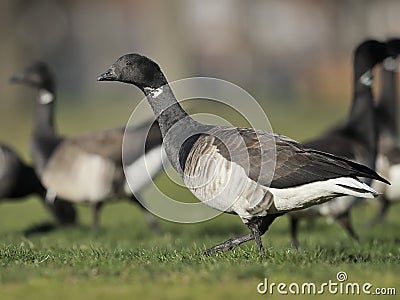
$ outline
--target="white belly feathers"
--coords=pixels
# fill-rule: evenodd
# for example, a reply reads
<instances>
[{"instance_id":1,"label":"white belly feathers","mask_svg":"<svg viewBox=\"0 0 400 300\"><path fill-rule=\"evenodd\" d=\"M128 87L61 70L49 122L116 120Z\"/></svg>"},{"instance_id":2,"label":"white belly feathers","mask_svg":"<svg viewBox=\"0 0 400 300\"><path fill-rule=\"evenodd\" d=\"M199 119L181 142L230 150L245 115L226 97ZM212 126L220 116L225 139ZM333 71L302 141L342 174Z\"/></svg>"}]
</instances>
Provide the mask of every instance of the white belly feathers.
<instances>
[{"instance_id":1,"label":"white belly feathers","mask_svg":"<svg viewBox=\"0 0 400 300\"><path fill-rule=\"evenodd\" d=\"M121 172L122 177L122 169L117 171L117 166L112 162L98 155L89 154L82 151L76 151L76 153L69 153L69 157L65 158L65 163L61 168L57 166L58 161L64 160L50 160L42 176L43 183L46 188L58 196L72 201L79 202L84 201L89 202L98 202L99 200L106 199L113 196L114 192L112 188L116 176L115 172Z\"/></svg>"},{"instance_id":2,"label":"white belly feathers","mask_svg":"<svg viewBox=\"0 0 400 300\"><path fill-rule=\"evenodd\" d=\"M220 154L215 146L203 148L200 156L195 155L200 152L190 153L186 163L184 181L186 186L190 189L193 194L205 204L220 211L237 213L244 221L254 216L265 216L272 203L272 195L267 192L269 188L259 185L248 177L243 168L237 164L226 159Z\"/></svg>"}]
</instances>

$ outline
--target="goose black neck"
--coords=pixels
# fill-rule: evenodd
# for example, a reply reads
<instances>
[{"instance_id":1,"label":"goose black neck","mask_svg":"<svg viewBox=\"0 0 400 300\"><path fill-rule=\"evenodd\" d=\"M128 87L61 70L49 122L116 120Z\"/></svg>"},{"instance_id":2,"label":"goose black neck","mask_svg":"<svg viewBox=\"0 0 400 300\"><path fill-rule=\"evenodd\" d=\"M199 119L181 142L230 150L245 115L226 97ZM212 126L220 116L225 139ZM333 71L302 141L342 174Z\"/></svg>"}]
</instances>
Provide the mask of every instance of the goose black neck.
<instances>
[{"instance_id":1,"label":"goose black neck","mask_svg":"<svg viewBox=\"0 0 400 300\"><path fill-rule=\"evenodd\" d=\"M397 98L398 94L397 85L397 77L396 70L389 70L382 67L382 84L381 93L378 104L376 108L377 113L377 117L379 120L379 125L383 129L387 131L391 134L397 136L398 132L397 125Z\"/></svg>"},{"instance_id":2,"label":"goose black neck","mask_svg":"<svg viewBox=\"0 0 400 300\"><path fill-rule=\"evenodd\" d=\"M161 132L164 137L174 125L181 121L184 122L190 122L192 119L181 106L176 99L169 85L167 84L163 86L155 89L145 88L144 91L147 98L159 123Z\"/></svg>"},{"instance_id":3,"label":"goose black neck","mask_svg":"<svg viewBox=\"0 0 400 300\"><path fill-rule=\"evenodd\" d=\"M36 105L36 109L33 133L31 141L31 152L36 172L41 176L45 165L47 162L53 151L61 140L61 139L57 134L54 125L54 99L52 94L45 94L45 98L40 98L44 94L39 94L39 98Z\"/></svg>"},{"instance_id":4,"label":"goose black neck","mask_svg":"<svg viewBox=\"0 0 400 300\"><path fill-rule=\"evenodd\" d=\"M163 144L170 162L177 172L182 176L183 174L179 159L181 148L186 140L196 134L200 127L204 126L203 124L199 123L189 116L176 99L169 85L166 84L158 88L144 88L143 90L154 113L157 119L163 139Z\"/></svg>"},{"instance_id":5,"label":"goose black neck","mask_svg":"<svg viewBox=\"0 0 400 300\"><path fill-rule=\"evenodd\" d=\"M34 121L34 135L45 136L56 136L54 124L54 112L55 104L54 100L55 95L48 91L44 90L40 90L38 96ZM40 99L44 97L48 97L46 98L52 97L51 101L44 102L44 101Z\"/></svg>"},{"instance_id":6,"label":"goose black neck","mask_svg":"<svg viewBox=\"0 0 400 300\"><path fill-rule=\"evenodd\" d=\"M354 86L352 106L349 115L347 125L345 128L346 132L350 134L352 138L357 140L367 147L372 154L376 153L377 132L375 122L372 91L370 83L372 83L372 76L369 83L361 79L361 77L354 77Z\"/></svg>"}]
</instances>

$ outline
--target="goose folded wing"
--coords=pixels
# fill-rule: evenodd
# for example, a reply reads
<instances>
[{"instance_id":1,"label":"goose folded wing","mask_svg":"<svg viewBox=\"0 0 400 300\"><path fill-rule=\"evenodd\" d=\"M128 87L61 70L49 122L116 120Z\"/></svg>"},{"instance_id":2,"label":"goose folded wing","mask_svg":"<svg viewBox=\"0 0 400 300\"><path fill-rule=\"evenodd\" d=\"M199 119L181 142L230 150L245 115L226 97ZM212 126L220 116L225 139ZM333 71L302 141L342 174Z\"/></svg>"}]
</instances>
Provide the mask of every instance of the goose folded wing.
<instances>
[{"instance_id":1,"label":"goose folded wing","mask_svg":"<svg viewBox=\"0 0 400 300\"><path fill-rule=\"evenodd\" d=\"M85 134L67 139L64 141L63 146L67 146L66 144L71 145L67 147L73 147L87 154L97 155L118 163L122 162L122 145L124 132L124 128L118 128L114 129L108 130Z\"/></svg>"},{"instance_id":2,"label":"goose folded wing","mask_svg":"<svg viewBox=\"0 0 400 300\"><path fill-rule=\"evenodd\" d=\"M154 145L162 143L162 137L157 123L152 123L152 121L148 121L136 127L117 128L91 133L85 134L65 140L64 143L77 148L86 153L101 156L117 163L122 163L122 148L124 153L124 163L129 164L133 162L141 156L147 147L152 148Z\"/></svg>"},{"instance_id":3,"label":"goose folded wing","mask_svg":"<svg viewBox=\"0 0 400 300\"><path fill-rule=\"evenodd\" d=\"M244 128L222 127L217 127L209 131L209 135L213 137L213 144L217 147L220 154L227 159L241 166L246 172L247 176L262 185L277 188L285 188L297 186L317 181L321 181L341 177L364 177L376 179L387 183L387 181L381 177L374 171L362 165L334 155L316 150L304 148L303 146L295 141L284 136L253 129Z\"/></svg>"}]
</instances>

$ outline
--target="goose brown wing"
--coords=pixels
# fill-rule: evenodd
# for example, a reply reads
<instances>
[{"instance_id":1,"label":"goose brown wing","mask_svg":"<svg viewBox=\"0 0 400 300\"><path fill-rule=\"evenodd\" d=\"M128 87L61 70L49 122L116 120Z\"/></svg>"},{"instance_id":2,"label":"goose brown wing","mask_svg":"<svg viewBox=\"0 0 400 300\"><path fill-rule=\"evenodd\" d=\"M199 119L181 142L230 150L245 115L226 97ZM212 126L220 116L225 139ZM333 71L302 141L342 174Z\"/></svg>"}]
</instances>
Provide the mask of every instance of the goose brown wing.
<instances>
[{"instance_id":1,"label":"goose brown wing","mask_svg":"<svg viewBox=\"0 0 400 300\"><path fill-rule=\"evenodd\" d=\"M321 181L341 177L364 177L376 179L386 182L385 180L372 170L362 165L334 155L311 149L304 148L303 146L295 141L284 136L253 129L245 128L223 127L215 127L206 134L203 134L195 143L210 143L218 148L220 154L225 158L243 167L248 177L262 185L269 186L275 188L285 188L297 186L317 181Z\"/></svg>"},{"instance_id":2,"label":"goose brown wing","mask_svg":"<svg viewBox=\"0 0 400 300\"><path fill-rule=\"evenodd\" d=\"M157 123L151 124L150 122L146 122L136 127L127 127L126 132L124 127L85 134L67 139L63 142L78 148L87 153L101 156L117 163L122 163L122 146L124 142L124 161L127 165L139 158L144 152L146 142L146 148L152 148L156 145L162 143L162 137Z\"/></svg>"},{"instance_id":3,"label":"goose brown wing","mask_svg":"<svg viewBox=\"0 0 400 300\"><path fill-rule=\"evenodd\" d=\"M76 148L85 153L90 154L97 155L113 161L117 163L122 161L122 144L124 132L124 128L118 128L114 129L84 134L66 139L62 143L62 147L72 147Z\"/></svg>"}]
</instances>

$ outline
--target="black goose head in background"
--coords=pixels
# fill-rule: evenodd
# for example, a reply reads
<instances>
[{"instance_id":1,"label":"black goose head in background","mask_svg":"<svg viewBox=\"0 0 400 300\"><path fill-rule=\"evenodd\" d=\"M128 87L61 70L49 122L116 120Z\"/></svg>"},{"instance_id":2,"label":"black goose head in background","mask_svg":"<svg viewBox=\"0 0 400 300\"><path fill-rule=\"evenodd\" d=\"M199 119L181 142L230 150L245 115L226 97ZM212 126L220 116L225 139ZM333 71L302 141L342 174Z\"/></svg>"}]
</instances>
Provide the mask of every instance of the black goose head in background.
<instances>
[{"instance_id":1,"label":"black goose head in background","mask_svg":"<svg viewBox=\"0 0 400 300\"><path fill-rule=\"evenodd\" d=\"M55 90L55 83L54 76L51 72L48 66L43 62L35 62L29 66L23 71L12 76L10 80L13 83L25 84L26 85L31 86L40 90L44 90L54 94Z\"/></svg>"},{"instance_id":2,"label":"black goose head in background","mask_svg":"<svg viewBox=\"0 0 400 300\"><path fill-rule=\"evenodd\" d=\"M139 54L128 54L121 57L104 73L98 78L98 81L118 81L135 85L143 91L147 88L158 88L168 83L167 82L159 66L155 62L148 58Z\"/></svg>"},{"instance_id":3,"label":"black goose head in background","mask_svg":"<svg viewBox=\"0 0 400 300\"><path fill-rule=\"evenodd\" d=\"M397 57L400 53L400 39L396 38L392 38L387 40L388 55L392 56L393 58L397 58Z\"/></svg>"},{"instance_id":4,"label":"black goose head in background","mask_svg":"<svg viewBox=\"0 0 400 300\"><path fill-rule=\"evenodd\" d=\"M388 56L386 44L375 40L366 40L357 47L354 52L354 73L355 79L363 81L362 76L373 69L375 65L381 62ZM367 75L365 75L365 82L361 82L367 85Z\"/></svg>"}]
</instances>

